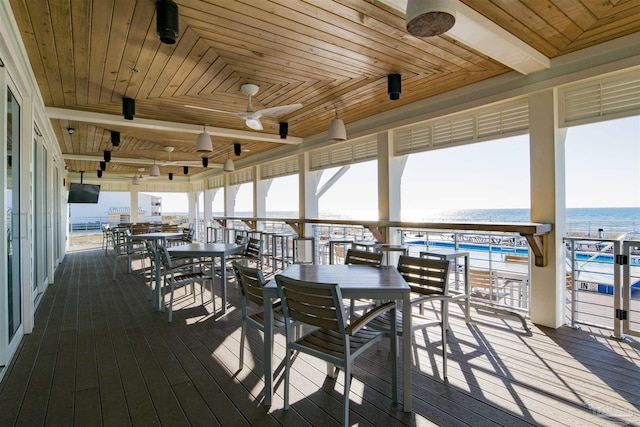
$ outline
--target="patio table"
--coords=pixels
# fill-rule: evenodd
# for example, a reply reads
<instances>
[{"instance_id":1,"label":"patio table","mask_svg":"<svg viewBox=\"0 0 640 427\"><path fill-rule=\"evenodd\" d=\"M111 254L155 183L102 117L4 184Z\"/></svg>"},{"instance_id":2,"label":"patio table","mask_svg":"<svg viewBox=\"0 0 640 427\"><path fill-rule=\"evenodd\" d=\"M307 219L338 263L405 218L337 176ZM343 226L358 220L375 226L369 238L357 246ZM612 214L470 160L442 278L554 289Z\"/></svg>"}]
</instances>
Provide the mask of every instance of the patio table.
<instances>
[{"instance_id":1,"label":"patio table","mask_svg":"<svg viewBox=\"0 0 640 427\"><path fill-rule=\"evenodd\" d=\"M133 241L151 241L153 246L154 252L155 278L155 286L153 292L153 306L158 311L164 311L164 305L161 300L161 265L160 254L158 250L159 242L162 241L162 246L166 247L167 240L180 239L183 233L163 232L153 232L151 233L143 233L129 236L129 239Z\"/></svg>"},{"instance_id":2,"label":"patio table","mask_svg":"<svg viewBox=\"0 0 640 427\"><path fill-rule=\"evenodd\" d=\"M325 283L335 283L339 285L343 297L349 299L402 300L402 310L406 315L402 316L404 331L411 331L411 311L410 290L409 286L394 266L384 266L380 268L360 265L347 265L293 264L279 274L298 280ZM264 403L267 407L271 405L273 390L272 346L273 338L273 301L279 297L275 279L271 279L263 288L264 304L264 326L265 330L264 345L265 393ZM411 346L412 334L403 334L402 339L402 367L403 389L403 406L404 412L411 412Z\"/></svg>"},{"instance_id":3,"label":"patio table","mask_svg":"<svg viewBox=\"0 0 640 427\"><path fill-rule=\"evenodd\" d=\"M211 257L212 276L213 275L215 258L219 258L220 260L222 299L222 314L226 314L227 307L226 272L226 256L242 252L245 248L246 244L224 243L192 243L168 248L169 254L173 256L190 257L198 258L201 257Z\"/></svg>"}]
</instances>

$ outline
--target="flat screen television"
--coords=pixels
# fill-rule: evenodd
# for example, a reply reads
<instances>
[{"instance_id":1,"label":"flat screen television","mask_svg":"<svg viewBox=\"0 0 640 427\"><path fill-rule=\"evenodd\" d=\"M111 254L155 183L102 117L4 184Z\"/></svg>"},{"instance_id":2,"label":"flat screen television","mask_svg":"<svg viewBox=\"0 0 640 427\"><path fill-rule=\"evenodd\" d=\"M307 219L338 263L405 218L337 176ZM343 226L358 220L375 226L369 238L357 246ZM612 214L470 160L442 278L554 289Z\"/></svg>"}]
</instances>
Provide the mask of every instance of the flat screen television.
<instances>
[{"instance_id":1,"label":"flat screen television","mask_svg":"<svg viewBox=\"0 0 640 427\"><path fill-rule=\"evenodd\" d=\"M100 189L100 185L74 183L70 183L70 187L68 195L68 203L98 203Z\"/></svg>"}]
</instances>

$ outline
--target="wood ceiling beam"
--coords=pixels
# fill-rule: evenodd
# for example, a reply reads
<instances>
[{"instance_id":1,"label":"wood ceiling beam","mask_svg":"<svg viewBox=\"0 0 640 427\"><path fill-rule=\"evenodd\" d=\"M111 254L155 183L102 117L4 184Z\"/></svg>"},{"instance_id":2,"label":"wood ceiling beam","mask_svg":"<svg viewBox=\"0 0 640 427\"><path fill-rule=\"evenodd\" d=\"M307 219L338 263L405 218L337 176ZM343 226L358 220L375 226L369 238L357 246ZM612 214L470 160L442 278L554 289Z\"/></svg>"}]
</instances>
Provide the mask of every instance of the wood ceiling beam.
<instances>
[{"instance_id":1,"label":"wood ceiling beam","mask_svg":"<svg viewBox=\"0 0 640 427\"><path fill-rule=\"evenodd\" d=\"M180 132L200 134L203 126L199 125L139 118L132 120L125 120L123 116L77 110L52 107L47 107L45 111L46 115L49 119L53 119L72 120L107 125L113 125L160 130L171 132ZM303 138L289 136L285 139L281 139L278 135L272 135L263 133L240 130L206 126L206 131L212 136L235 138L239 139L293 145L302 144Z\"/></svg>"},{"instance_id":2,"label":"wood ceiling beam","mask_svg":"<svg viewBox=\"0 0 640 427\"><path fill-rule=\"evenodd\" d=\"M550 59L481 14L459 1L455 1L456 13L456 24L444 34L471 48L497 61L522 74L526 75L551 68ZM381 0L381 2L405 14L408 0Z\"/></svg>"}]
</instances>

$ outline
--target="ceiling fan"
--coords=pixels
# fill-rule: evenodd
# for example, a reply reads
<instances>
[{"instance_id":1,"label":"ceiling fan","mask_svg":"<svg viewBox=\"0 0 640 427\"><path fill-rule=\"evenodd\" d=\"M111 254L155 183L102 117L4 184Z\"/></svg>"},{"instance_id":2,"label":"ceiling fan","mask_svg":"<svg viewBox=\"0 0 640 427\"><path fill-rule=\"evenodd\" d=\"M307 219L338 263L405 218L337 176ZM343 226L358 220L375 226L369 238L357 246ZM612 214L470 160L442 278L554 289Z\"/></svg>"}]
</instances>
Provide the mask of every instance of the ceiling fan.
<instances>
[{"instance_id":1,"label":"ceiling fan","mask_svg":"<svg viewBox=\"0 0 640 427\"><path fill-rule=\"evenodd\" d=\"M221 113L233 114L245 120L247 127L248 127L254 130L262 130L263 128L260 118L263 117L276 117L290 113L302 107L299 103L262 109L255 111L253 110L252 101L252 97L256 95L259 90L259 86L252 84L243 84L241 87L241 91L248 96L248 104L246 112L232 112L191 105L185 105L185 107Z\"/></svg>"}]
</instances>

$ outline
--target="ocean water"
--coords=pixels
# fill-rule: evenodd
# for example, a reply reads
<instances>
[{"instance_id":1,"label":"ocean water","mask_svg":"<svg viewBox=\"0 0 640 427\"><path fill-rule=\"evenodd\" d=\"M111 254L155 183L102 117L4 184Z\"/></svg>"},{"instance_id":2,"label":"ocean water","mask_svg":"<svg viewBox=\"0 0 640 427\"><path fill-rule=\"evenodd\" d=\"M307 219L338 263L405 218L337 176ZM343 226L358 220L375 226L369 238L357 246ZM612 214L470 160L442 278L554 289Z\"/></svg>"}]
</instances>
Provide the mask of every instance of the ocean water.
<instances>
[{"instance_id":1,"label":"ocean water","mask_svg":"<svg viewBox=\"0 0 640 427\"><path fill-rule=\"evenodd\" d=\"M568 208L566 212L568 233L577 232L586 233L596 238L601 228L606 237L617 236L624 233L631 232L640 233L640 207L623 207L619 208ZM403 211L402 221L419 222L530 222L530 209L469 209L439 210ZM367 210L338 212L320 212L320 218L371 220L377 220L377 211ZM284 211L282 212L268 212L267 216L277 218L286 218L297 217L297 212ZM252 216L251 212L237 212L235 216ZM223 214L214 212L214 216L222 216Z\"/></svg>"}]
</instances>

